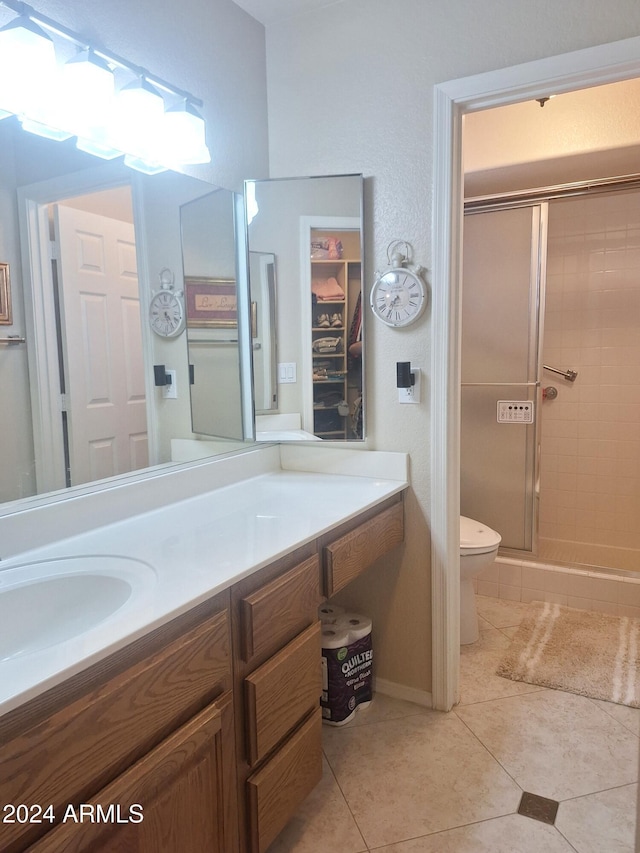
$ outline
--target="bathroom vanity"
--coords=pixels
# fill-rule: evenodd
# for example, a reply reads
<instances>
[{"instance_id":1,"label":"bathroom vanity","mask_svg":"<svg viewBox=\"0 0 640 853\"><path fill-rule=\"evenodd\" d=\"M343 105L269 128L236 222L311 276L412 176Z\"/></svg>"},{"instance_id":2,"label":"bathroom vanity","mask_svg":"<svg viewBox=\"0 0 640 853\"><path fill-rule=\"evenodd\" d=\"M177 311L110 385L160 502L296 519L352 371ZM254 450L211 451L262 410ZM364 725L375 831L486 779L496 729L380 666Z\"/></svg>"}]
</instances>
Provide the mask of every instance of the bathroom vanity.
<instances>
[{"instance_id":1,"label":"bathroom vanity","mask_svg":"<svg viewBox=\"0 0 640 853\"><path fill-rule=\"evenodd\" d=\"M50 647L0 662L0 802L5 808L0 825L0 846L4 853L29 849L41 853L111 850L263 853L321 777L320 652L317 606L403 540L403 492L407 485L405 455L327 450L318 457L295 448L269 447L233 458L198 464L191 470L190 487L214 477L218 485L170 504L42 545L7 561L7 572L20 563L47 565L59 559L109 552L147 563L155 574L147 590L95 628ZM141 484L141 507L160 498ZM317 473L339 469L347 474Z\"/></svg>"}]
</instances>

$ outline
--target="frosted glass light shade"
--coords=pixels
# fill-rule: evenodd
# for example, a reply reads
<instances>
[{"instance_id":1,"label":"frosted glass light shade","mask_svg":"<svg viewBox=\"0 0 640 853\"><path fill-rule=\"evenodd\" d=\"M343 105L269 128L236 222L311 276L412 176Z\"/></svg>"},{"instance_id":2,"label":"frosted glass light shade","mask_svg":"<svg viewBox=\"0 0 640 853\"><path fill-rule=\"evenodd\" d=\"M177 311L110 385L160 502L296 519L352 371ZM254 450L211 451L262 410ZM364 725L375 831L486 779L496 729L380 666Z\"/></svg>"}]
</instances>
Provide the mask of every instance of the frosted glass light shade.
<instances>
[{"instance_id":1,"label":"frosted glass light shade","mask_svg":"<svg viewBox=\"0 0 640 853\"><path fill-rule=\"evenodd\" d=\"M103 144L93 139L89 139L82 137L78 137L76 143L76 147L80 150L106 160L111 160L123 155L123 152L106 144Z\"/></svg>"},{"instance_id":2,"label":"frosted glass light shade","mask_svg":"<svg viewBox=\"0 0 640 853\"><path fill-rule=\"evenodd\" d=\"M112 117L113 121L109 136L112 146L134 157L152 163L158 159L154 154L164 114L164 101L158 91L144 79L139 79L122 88L116 95Z\"/></svg>"},{"instance_id":3,"label":"frosted glass light shade","mask_svg":"<svg viewBox=\"0 0 640 853\"><path fill-rule=\"evenodd\" d=\"M26 17L18 17L0 29L0 109L17 114L33 115L49 97L51 83L56 73L55 51L52 39L36 24Z\"/></svg>"},{"instance_id":4,"label":"frosted glass light shade","mask_svg":"<svg viewBox=\"0 0 640 853\"><path fill-rule=\"evenodd\" d=\"M106 140L106 129L111 119L115 94L113 73L106 62L90 50L85 50L66 62L61 71L58 90L58 105L64 118L65 126L72 130L79 136L85 138L95 138L103 144Z\"/></svg>"},{"instance_id":5,"label":"frosted glass light shade","mask_svg":"<svg viewBox=\"0 0 640 853\"><path fill-rule=\"evenodd\" d=\"M162 148L162 162L169 164L191 165L209 163L211 158L205 139L205 123L203 118L190 103L183 101L177 106L165 110L161 140Z\"/></svg>"},{"instance_id":6,"label":"frosted glass light shade","mask_svg":"<svg viewBox=\"0 0 640 853\"><path fill-rule=\"evenodd\" d=\"M68 131L60 129L45 122L43 122L26 117L21 120L21 125L24 130L39 136L56 141L64 141L70 139L74 134Z\"/></svg>"},{"instance_id":7,"label":"frosted glass light shade","mask_svg":"<svg viewBox=\"0 0 640 853\"><path fill-rule=\"evenodd\" d=\"M153 162L148 162L140 158L127 154L124 159L125 165L137 171L147 175L155 175L167 171L167 167Z\"/></svg>"}]
</instances>

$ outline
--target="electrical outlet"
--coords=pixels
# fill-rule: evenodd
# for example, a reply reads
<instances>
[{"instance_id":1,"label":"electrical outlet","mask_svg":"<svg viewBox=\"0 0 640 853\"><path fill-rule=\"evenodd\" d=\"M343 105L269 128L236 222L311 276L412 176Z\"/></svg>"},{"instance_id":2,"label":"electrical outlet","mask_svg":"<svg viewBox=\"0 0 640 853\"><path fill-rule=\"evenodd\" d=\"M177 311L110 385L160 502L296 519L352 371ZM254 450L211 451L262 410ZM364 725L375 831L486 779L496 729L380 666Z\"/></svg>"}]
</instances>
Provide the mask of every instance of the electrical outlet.
<instances>
[{"instance_id":1,"label":"electrical outlet","mask_svg":"<svg viewBox=\"0 0 640 853\"><path fill-rule=\"evenodd\" d=\"M163 386L162 391L162 397L165 399L177 399L176 370L167 369L166 373L171 379L171 384Z\"/></svg>"},{"instance_id":2,"label":"electrical outlet","mask_svg":"<svg viewBox=\"0 0 640 853\"><path fill-rule=\"evenodd\" d=\"M420 380L421 370L416 368L411 370L411 373L414 378L414 384L407 388L398 388L398 402L404 404L409 404L420 403Z\"/></svg>"}]
</instances>

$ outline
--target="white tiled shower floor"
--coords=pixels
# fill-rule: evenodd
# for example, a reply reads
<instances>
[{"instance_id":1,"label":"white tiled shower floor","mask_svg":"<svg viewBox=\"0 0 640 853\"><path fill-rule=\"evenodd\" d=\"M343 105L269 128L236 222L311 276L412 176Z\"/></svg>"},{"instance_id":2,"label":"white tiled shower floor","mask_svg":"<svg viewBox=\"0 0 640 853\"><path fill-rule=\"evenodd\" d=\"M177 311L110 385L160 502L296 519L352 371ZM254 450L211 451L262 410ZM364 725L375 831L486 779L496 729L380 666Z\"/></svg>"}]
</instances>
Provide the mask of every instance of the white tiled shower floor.
<instances>
[{"instance_id":1,"label":"white tiled shower floor","mask_svg":"<svg viewBox=\"0 0 640 853\"><path fill-rule=\"evenodd\" d=\"M555 690L549 690L500 678L493 673L528 605L478 595L481 640L461 651L461 703L446 714L380 695L346 727L323 729L325 759L323 780L270 849L268 853L360 853L379 849L388 853L580 853L632 853L634 849L640 733L640 711ZM549 825L517 813L523 790L561 802L554 825Z\"/></svg>"}]
</instances>

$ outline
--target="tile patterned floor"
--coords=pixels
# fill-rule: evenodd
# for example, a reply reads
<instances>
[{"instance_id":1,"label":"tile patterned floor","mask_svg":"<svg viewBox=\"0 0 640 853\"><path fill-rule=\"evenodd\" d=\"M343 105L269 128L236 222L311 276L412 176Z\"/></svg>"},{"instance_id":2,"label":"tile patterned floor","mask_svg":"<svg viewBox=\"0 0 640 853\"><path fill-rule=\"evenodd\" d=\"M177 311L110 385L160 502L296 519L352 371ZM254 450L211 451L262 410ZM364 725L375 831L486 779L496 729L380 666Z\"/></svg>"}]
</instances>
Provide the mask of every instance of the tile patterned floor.
<instances>
[{"instance_id":1,"label":"tile patterned floor","mask_svg":"<svg viewBox=\"0 0 640 853\"><path fill-rule=\"evenodd\" d=\"M495 668L528 605L478 596L481 630L479 642L461 651L461 703L447 715L380 695L348 725L338 728L325 727L323 733L325 759L323 780L267 853L276 853L496 853L630 853L634 852L640 734L640 711L567 693L509 681L494 675ZM517 813L523 791L561 801L554 826Z\"/></svg>"}]
</instances>

